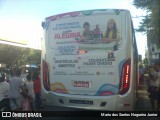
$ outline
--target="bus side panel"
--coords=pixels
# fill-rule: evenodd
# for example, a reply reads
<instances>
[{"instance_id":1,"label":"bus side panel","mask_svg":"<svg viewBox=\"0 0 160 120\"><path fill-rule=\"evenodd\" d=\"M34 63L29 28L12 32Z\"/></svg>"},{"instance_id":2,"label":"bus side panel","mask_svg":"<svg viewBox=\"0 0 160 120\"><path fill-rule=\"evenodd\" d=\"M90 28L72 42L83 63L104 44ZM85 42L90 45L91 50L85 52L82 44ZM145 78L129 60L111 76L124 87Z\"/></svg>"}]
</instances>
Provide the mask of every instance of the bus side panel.
<instances>
[{"instance_id":1,"label":"bus side panel","mask_svg":"<svg viewBox=\"0 0 160 120\"><path fill-rule=\"evenodd\" d=\"M136 68L137 63L136 58L137 60L136 53L136 42L134 40L134 34L131 22L131 20L130 16L126 14L126 16L128 19L129 20L125 19L128 21L123 21L127 24L125 24L126 30L129 32L126 32L127 34L126 48L123 49L128 51L126 51L126 56L130 56L131 60L131 64L130 77L130 81L129 90L123 95L118 95L117 106L117 110L121 110L132 111L135 109L136 101L137 100L135 91L136 91L137 71L137 66Z\"/></svg>"}]
</instances>

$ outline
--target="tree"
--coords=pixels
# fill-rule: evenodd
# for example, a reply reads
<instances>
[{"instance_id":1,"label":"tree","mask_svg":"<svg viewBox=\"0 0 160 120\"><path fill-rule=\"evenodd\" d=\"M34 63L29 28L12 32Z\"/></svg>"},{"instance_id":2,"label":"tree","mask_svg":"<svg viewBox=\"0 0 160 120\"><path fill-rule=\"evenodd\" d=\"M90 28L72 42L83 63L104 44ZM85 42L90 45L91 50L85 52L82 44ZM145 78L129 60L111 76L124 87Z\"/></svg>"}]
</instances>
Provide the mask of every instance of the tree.
<instances>
[{"instance_id":1,"label":"tree","mask_svg":"<svg viewBox=\"0 0 160 120\"><path fill-rule=\"evenodd\" d=\"M22 49L21 50L21 54L17 60L16 59L15 65L19 66L29 64L34 64L39 65L41 61L41 51L39 50L37 50L29 48L24 48Z\"/></svg>"},{"instance_id":2,"label":"tree","mask_svg":"<svg viewBox=\"0 0 160 120\"><path fill-rule=\"evenodd\" d=\"M142 20L142 22L140 22L140 25L138 29L136 30L139 32L143 32L147 34L148 38L149 39L151 43L155 43L157 46L158 47L160 48L160 35L159 37L160 29L160 0L134 0L134 5L138 8L146 10L147 14Z\"/></svg>"},{"instance_id":3,"label":"tree","mask_svg":"<svg viewBox=\"0 0 160 120\"><path fill-rule=\"evenodd\" d=\"M19 56L21 53L20 47L16 47L8 45L2 44L0 44L0 57L1 55L0 59L0 63L12 64L17 61L15 60L20 57Z\"/></svg>"},{"instance_id":4,"label":"tree","mask_svg":"<svg viewBox=\"0 0 160 120\"><path fill-rule=\"evenodd\" d=\"M33 49L29 48L31 49L26 49L25 52L24 57L26 63L29 64L36 64L36 65L40 64L41 60L41 52L42 51ZM28 54L28 56L25 56L26 55Z\"/></svg>"},{"instance_id":5,"label":"tree","mask_svg":"<svg viewBox=\"0 0 160 120\"><path fill-rule=\"evenodd\" d=\"M14 46L2 44L0 44L0 63L3 63L14 66L14 67L18 67L22 65L30 64L34 64L39 65L41 60L41 52L42 51L29 48L26 48Z\"/></svg>"}]
</instances>

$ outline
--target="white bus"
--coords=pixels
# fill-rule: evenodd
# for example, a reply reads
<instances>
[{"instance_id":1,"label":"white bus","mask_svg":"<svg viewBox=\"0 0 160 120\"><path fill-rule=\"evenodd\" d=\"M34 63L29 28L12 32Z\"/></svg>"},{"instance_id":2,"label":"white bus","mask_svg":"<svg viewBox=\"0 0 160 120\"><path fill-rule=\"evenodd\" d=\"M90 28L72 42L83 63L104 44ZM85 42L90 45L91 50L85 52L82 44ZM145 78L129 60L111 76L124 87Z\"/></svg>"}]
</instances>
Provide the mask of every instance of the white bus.
<instances>
[{"instance_id":1,"label":"white bus","mask_svg":"<svg viewBox=\"0 0 160 120\"><path fill-rule=\"evenodd\" d=\"M129 111L134 110L136 101L136 84L138 79L137 76L138 73L137 68L137 49L134 31L130 13L128 10L118 9L98 9L96 10L88 10L65 13L52 16L46 18L42 25L44 29L44 38L42 48L42 66L41 68L42 72L41 76L42 84L42 94L46 104L56 106L62 106L74 108L79 108L93 110L125 111Z\"/></svg>"}]
</instances>

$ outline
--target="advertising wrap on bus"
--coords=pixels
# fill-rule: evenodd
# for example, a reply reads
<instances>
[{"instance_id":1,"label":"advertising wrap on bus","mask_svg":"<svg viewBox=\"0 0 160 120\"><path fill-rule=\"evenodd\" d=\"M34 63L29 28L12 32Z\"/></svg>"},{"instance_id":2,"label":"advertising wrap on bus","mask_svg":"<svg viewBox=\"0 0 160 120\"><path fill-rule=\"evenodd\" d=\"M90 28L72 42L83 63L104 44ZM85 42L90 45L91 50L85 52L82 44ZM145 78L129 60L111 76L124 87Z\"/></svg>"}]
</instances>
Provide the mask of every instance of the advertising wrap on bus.
<instances>
[{"instance_id":1,"label":"advertising wrap on bus","mask_svg":"<svg viewBox=\"0 0 160 120\"><path fill-rule=\"evenodd\" d=\"M49 17L43 23L43 27L45 30L45 38L42 50L42 59L43 65L42 69L43 73L42 77L43 81L44 88L47 92L51 91L56 96L61 96L62 102L64 97L68 98L68 103L66 103L66 106L75 106L75 104L87 103L94 104L94 101L100 102L104 101L103 100L105 96L107 101L108 102L112 100L112 104L110 104L115 110L117 106L115 103L119 100L118 99L117 95L123 95L130 91L130 84L132 84L131 78L134 78L130 73L133 68L131 64L135 55L131 51L134 49L133 40L131 20L129 11L125 10L119 10L106 9L102 10L96 10L80 11L61 14ZM85 101L93 101L91 102L83 102ZM102 98L98 97L102 95ZM83 98L85 99L78 99Z\"/></svg>"}]
</instances>

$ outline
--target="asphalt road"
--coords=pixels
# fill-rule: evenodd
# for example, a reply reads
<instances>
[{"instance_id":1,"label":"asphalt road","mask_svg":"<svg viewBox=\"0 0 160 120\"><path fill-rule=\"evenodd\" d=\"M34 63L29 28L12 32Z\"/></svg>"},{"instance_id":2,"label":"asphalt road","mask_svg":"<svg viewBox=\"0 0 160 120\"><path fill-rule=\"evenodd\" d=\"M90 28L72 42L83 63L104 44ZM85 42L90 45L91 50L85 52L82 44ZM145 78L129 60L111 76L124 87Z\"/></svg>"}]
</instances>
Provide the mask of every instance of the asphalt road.
<instances>
[{"instance_id":1,"label":"asphalt road","mask_svg":"<svg viewBox=\"0 0 160 120\"><path fill-rule=\"evenodd\" d=\"M85 114L83 115L90 114L94 116L92 117L87 117L83 116L75 117L70 117L70 116L74 115L81 111L81 109L76 109L63 107L49 106L45 106L38 111L40 112L45 116L46 113L46 116L51 116L53 115L55 117L50 117L34 118L28 118L28 120L46 120L109 120L129 120L160 120L160 118L158 117L105 117L96 117L95 118L96 114L100 114L101 113L96 113L96 111L84 111L83 109L83 114L81 115ZM138 86L138 99L135 111L134 112L142 113L146 111L146 112L150 112L154 113L155 112L151 111L150 99L148 97L147 86L145 85L142 85ZM68 115L69 117L66 117ZM77 114L80 115L82 114Z\"/></svg>"},{"instance_id":2,"label":"asphalt road","mask_svg":"<svg viewBox=\"0 0 160 120\"><path fill-rule=\"evenodd\" d=\"M139 85L138 88L138 98L136 107L135 111L151 111L150 99L148 97L147 86L145 85ZM45 106L39 110L42 111L81 111L81 109L68 108L64 107L49 106Z\"/></svg>"}]
</instances>

